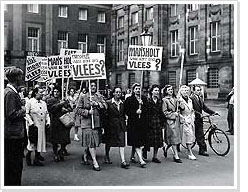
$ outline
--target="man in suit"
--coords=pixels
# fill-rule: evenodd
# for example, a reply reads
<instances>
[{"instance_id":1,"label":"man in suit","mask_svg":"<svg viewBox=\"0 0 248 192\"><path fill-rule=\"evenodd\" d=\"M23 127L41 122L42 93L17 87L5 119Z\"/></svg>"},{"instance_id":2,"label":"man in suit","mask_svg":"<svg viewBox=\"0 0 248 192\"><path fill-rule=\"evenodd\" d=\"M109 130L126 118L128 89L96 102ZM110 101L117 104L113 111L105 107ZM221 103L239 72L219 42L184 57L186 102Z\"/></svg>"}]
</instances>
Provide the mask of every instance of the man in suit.
<instances>
[{"instance_id":1,"label":"man in suit","mask_svg":"<svg viewBox=\"0 0 248 192\"><path fill-rule=\"evenodd\" d=\"M205 141L203 127L203 119L201 118L202 114L202 110L203 111L209 114L214 114L218 115L218 113L208 108L205 104L201 96L201 87L197 85L193 87L193 92L190 97L192 99L193 107L195 111L195 135L197 143L199 146L199 155L205 156L209 156L209 154L207 152L207 147Z\"/></svg>"},{"instance_id":2,"label":"man in suit","mask_svg":"<svg viewBox=\"0 0 248 192\"><path fill-rule=\"evenodd\" d=\"M21 101L21 99L17 91L19 86L22 79L23 71L18 68L13 68L6 72L7 80L8 78L8 83L4 91L4 186L17 186L21 185L21 181L23 165L23 154L25 122L24 118L26 113L25 107L25 103Z\"/></svg>"}]
</instances>

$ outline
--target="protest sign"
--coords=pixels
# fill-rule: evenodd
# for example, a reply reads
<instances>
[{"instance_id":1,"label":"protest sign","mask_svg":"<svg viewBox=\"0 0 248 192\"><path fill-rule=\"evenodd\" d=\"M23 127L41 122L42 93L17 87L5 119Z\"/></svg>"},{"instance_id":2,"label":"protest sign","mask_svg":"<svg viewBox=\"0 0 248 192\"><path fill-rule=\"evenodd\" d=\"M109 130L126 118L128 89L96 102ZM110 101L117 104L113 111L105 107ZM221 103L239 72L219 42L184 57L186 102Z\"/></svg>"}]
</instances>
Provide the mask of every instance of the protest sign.
<instances>
[{"instance_id":1,"label":"protest sign","mask_svg":"<svg viewBox=\"0 0 248 192\"><path fill-rule=\"evenodd\" d=\"M127 69L132 70L146 70L161 71L162 57L162 47L152 46L144 46L130 45L128 49L128 58Z\"/></svg>"},{"instance_id":2,"label":"protest sign","mask_svg":"<svg viewBox=\"0 0 248 192\"><path fill-rule=\"evenodd\" d=\"M38 82L45 82L49 80L48 77L47 72L48 74L47 70L48 72L48 60L46 57L41 60L40 73L40 79L39 77Z\"/></svg>"},{"instance_id":3,"label":"protest sign","mask_svg":"<svg viewBox=\"0 0 248 192\"><path fill-rule=\"evenodd\" d=\"M71 74L71 69L70 69L72 66L71 60L71 56L57 55L55 56L51 56L47 57L48 61L48 67L47 74L49 79L52 78L58 79L59 78L66 77L64 78L72 77Z\"/></svg>"},{"instance_id":4,"label":"protest sign","mask_svg":"<svg viewBox=\"0 0 248 192\"><path fill-rule=\"evenodd\" d=\"M105 57L104 53L88 53L84 54L80 54L82 55L77 54L71 55L73 65L72 70L73 80L81 80L100 79L106 79L105 59Z\"/></svg>"},{"instance_id":5,"label":"protest sign","mask_svg":"<svg viewBox=\"0 0 248 192\"><path fill-rule=\"evenodd\" d=\"M60 51L60 55L67 55L78 54L82 54L83 53L82 50L76 49L69 49L61 48Z\"/></svg>"},{"instance_id":6,"label":"protest sign","mask_svg":"<svg viewBox=\"0 0 248 192\"><path fill-rule=\"evenodd\" d=\"M25 81L32 81L36 80L40 78L40 70L41 62L44 57L28 56L27 55L26 64L26 68Z\"/></svg>"}]
</instances>

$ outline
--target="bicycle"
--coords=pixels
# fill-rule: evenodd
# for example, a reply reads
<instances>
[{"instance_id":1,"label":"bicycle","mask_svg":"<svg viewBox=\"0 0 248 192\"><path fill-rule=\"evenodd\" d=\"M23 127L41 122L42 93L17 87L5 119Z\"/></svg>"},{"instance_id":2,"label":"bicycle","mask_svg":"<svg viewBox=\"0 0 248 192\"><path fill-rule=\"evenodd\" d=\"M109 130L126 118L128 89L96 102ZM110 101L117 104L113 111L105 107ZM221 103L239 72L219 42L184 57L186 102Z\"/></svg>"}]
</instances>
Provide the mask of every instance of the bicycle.
<instances>
[{"instance_id":1,"label":"bicycle","mask_svg":"<svg viewBox=\"0 0 248 192\"><path fill-rule=\"evenodd\" d=\"M209 145L212 150L218 155L220 156L224 156L229 153L230 147L230 141L226 133L222 130L217 127L217 125L212 122L211 117L216 115L215 114L211 115L205 115L201 117L203 119L203 123L207 123L210 125L204 133L205 140L208 140ZM192 148L195 146L196 142L194 142L192 146ZM188 148L186 146L182 145L184 148Z\"/></svg>"}]
</instances>

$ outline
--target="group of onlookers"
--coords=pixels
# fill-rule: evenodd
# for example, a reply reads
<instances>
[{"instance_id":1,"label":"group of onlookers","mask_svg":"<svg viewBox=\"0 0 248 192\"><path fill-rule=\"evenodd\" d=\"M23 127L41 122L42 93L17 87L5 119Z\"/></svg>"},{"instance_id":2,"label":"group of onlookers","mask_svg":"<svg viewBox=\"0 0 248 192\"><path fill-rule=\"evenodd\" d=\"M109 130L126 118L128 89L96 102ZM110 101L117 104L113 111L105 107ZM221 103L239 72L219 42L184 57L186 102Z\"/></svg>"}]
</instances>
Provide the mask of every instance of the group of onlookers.
<instances>
[{"instance_id":1,"label":"group of onlookers","mask_svg":"<svg viewBox=\"0 0 248 192\"><path fill-rule=\"evenodd\" d=\"M70 155L65 146L71 143L70 135L71 127L67 127L60 121L60 117L69 112L73 114L74 124L72 128L74 131L74 140L82 142L83 151L82 162L85 165L89 165L92 160L92 168L96 171L100 171L101 169L97 160L96 149L101 143L105 143L105 152L104 163L111 164L110 151L111 147L119 147L120 161L120 167L128 169L130 165L126 159L124 153L125 147L127 139L127 145L132 147L131 153L130 162L139 162L140 167L145 168L147 161L147 153L153 148L152 162L157 163L162 163L158 156L159 148L163 149L164 156L167 157L167 151L171 146L173 153L173 161L177 163L182 163L178 153L180 143L188 148L188 159L193 160L197 160L192 150L192 145L196 141L199 146L199 155L208 156L203 130L203 121L201 117L203 111L210 114L219 114L206 106L201 96L201 86L194 86L191 95L189 86L184 85L180 87L177 96L174 92L174 88L170 85L167 85L161 89L159 85L152 85L146 96L141 93L141 85L136 83L132 86L132 90L123 97L123 91L121 87L114 87L111 96L107 98L98 92L96 82L92 80L89 84L89 90L79 93L72 88L70 89L66 98L62 100L61 95L62 91L60 87L54 86L50 89L46 90L38 86L24 96L22 92L18 93L19 82L23 73L20 69L16 68L10 70L6 75L9 82L5 89L4 113L5 121L4 160L5 158L5 185L21 185L23 151L26 146L26 158L27 166L32 164L31 155L33 150L35 154L33 165L43 166L44 157L40 154L46 151L46 138L49 134L49 140L52 144L53 154L53 158L55 162L65 161L65 156ZM228 118L229 126L229 131L233 134L233 93L230 93ZM36 140L31 139L31 130L38 130L38 136ZM79 128L83 134L79 137ZM30 139L25 142L25 136ZM125 134L127 131L127 138Z\"/></svg>"}]
</instances>

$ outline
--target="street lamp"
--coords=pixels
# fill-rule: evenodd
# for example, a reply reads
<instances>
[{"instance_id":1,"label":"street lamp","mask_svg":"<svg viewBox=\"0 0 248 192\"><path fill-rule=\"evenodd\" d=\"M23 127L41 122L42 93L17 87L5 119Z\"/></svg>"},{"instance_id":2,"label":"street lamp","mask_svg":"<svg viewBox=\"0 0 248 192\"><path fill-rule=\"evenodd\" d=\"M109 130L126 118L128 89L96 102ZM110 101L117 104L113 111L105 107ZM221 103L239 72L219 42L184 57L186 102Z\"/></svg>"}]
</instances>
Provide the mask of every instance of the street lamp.
<instances>
[{"instance_id":1,"label":"street lamp","mask_svg":"<svg viewBox=\"0 0 248 192\"><path fill-rule=\"evenodd\" d=\"M152 42L152 34L149 32L148 31L149 28L146 26L145 28L144 26L144 31L140 34L141 40L142 45L145 46L150 46Z\"/></svg>"}]
</instances>

